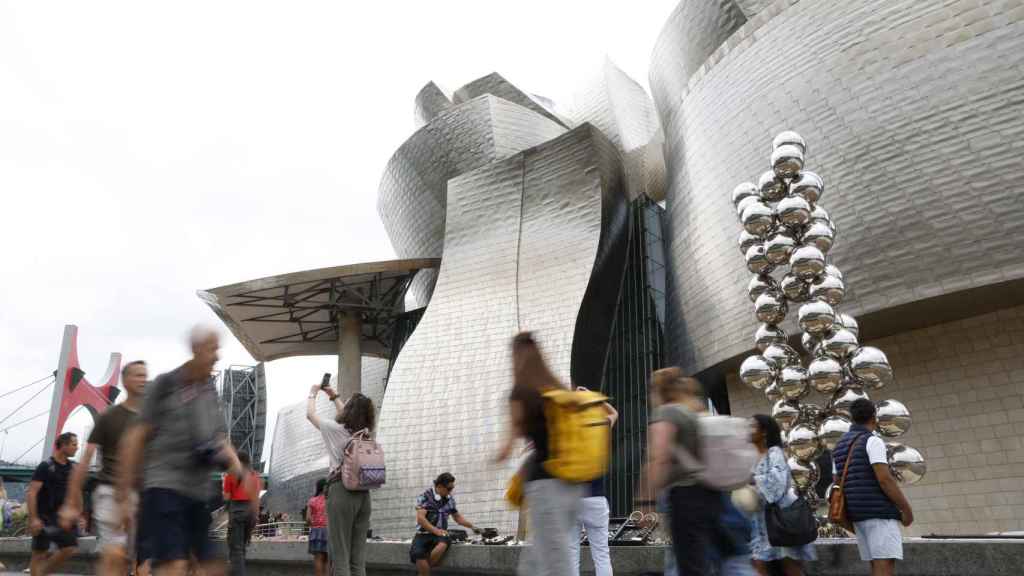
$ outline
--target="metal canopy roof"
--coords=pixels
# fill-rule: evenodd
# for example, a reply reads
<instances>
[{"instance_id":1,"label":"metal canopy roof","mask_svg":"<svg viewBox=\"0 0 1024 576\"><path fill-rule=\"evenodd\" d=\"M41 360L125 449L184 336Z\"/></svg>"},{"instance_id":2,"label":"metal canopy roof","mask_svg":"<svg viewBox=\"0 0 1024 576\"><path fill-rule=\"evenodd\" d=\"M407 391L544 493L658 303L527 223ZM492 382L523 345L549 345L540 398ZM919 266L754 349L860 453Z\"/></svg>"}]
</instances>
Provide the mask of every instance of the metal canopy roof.
<instances>
[{"instance_id":1,"label":"metal canopy roof","mask_svg":"<svg viewBox=\"0 0 1024 576\"><path fill-rule=\"evenodd\" d=\"M357 264L299 272L264 278L196 292L208 304L256 360L265 361L300 355L338 355L338 324L342 314L355 314L362 320L362 353L369 356L387 357L391 343L395 316L403 312L405 292L416 273L423 269L438 268L441 259L407 259Z\"/></svg>"}]
</instances>

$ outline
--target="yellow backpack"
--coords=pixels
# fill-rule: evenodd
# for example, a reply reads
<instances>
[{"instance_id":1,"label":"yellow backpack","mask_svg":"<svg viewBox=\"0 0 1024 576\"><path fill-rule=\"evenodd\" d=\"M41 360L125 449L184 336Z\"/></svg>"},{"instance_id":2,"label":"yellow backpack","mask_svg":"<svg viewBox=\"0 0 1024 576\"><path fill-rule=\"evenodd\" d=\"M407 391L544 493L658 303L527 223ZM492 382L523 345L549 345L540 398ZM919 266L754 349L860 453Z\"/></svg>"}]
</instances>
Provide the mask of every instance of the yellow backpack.
<instances>
[{"instance_id":1,"label":"yellow backpack","mask_svg":"<svg viewBox=\"0 0 1024 576\"><path fill-rule=\"evenodd\" d=\"M549 457L543 464L546 471L557 478L573 483L586 482L603 476L609 467L610 423L603 405L609 399L600 393L589 391L552 390L544 393L545 405L545 417L548 431Z\"/></svg>"}]
</instances>

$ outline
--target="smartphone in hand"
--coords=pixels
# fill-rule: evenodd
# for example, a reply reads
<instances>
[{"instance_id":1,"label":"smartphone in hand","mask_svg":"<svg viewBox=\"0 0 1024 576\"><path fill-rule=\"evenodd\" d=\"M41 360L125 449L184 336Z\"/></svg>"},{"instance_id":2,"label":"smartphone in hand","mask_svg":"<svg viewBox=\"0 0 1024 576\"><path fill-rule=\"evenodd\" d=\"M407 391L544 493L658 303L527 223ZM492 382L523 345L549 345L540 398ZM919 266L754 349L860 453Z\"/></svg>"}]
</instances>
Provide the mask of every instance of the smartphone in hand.
<instances>
[{"instance_id":1,"label":"smartphone in hand","mask_svg":"<svg viewBox=\"0 0 1024 576\"><path fill-rule=\"evenodd\" d=\"M323 376L322 380L320 385L321 389L325 389L329 387L331 378L331 373L325 373Z\"/></svg>"}]
</instances>

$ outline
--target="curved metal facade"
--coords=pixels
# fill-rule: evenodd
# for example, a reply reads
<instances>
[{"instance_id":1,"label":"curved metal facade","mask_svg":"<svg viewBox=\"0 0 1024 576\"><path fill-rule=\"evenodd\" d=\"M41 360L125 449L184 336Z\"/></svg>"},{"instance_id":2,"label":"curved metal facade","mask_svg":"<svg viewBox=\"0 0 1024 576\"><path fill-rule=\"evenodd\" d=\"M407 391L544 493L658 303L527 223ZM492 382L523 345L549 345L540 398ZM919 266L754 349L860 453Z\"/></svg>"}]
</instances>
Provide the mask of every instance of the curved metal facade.
<instances>
[{"instance_id":1,"label":"curved metal facade","mask_svg":"<svg viewBox=\"0 0 1024 576\"><path fill-rule=\"evenodd\" d=\"M265 503L271 512L288 512L294 520L314 492L317 479L325 477L329 470L328 459L320 433L306 420L306 401L304 400L278 410L271 447L269 471L269 488ZM362 375L363 393L370 397L379 408L383 397L388 361L364 356L362 363ZM319 395L317 401L317 414L323 418L333 418L336 410L324 395Z\"/></svg>"},{"instance_id":2,"label":"curved metal facade","mask_svg":"<svg viewBox=\"0 0 1024 576\"><path fill-rule=\"evenodd\" d=\"M732 187L765 171L766 142L785 128L799 132L809 142L807 168L825 176L824 205L828 206L842 238L830 256L845 273L848 290L843 310L856 316L963 290L1024 278L1024 202L1020 136L1024 131L1024 14L1006 3L959 9L937 0L856 0L807 2L739 3L761 6L757 16L728 35L738 17L733 6L687 0L673 14L655 48L650 81L666 135L666 158L670 184L667 203L670 278L668 328L674 361L695 373L749 350L754 323L744 288L750 274L736 255L738 226L730 198ZM701 29L699 22L719 24Z\"/></svg>"},{"instance_id":3,"label":"curved metal facade","mask_svg":"<svg viewBox=\"0 0 1024 576\"><path fill-rule=\"evenodd\" d=\"M397 360L390 377L379 429L380 439L388 454L388 484L374 494L373 530L380 536L410 537L414 526L413 499L441 471L450 471L458 478L460 509L478 525L514 531L517 515L503 507L503 492L514 465L495 467L486 460L503 437L511 378L509 341L521 327L534 330L555 373L564 379L599 384L601 366L596 364L596 376L576 366L574 348L586 342L588 359L601 358L607 348L628 238L627 210L618 155L612 144L591 125L583 125L549 142L455 178L449 182L444 255L436 288L425 314ZM603 290L614 289L610 307ZM605 306L594 306L595 299L605 300Z\"/></svg>"}]
</instances>

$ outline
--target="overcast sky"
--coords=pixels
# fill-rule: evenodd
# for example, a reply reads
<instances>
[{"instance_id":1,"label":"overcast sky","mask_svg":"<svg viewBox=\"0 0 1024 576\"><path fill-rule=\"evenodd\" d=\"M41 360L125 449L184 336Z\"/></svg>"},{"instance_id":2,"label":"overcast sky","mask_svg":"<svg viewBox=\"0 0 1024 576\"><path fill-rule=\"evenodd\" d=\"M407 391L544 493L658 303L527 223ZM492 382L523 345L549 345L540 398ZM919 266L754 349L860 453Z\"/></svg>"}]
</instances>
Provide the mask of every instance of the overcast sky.
<instances>
[{"instance_id":1,"label":"overcast sky","mask_svg":"<svg viewBox=\"0 0 1024 576\"><path fill-rule=\"evenodd\" d=\"M579 0L314 2L12 2L0 0L0 193L2 197L0 311L0 394L44 376L55 370L64 323L78 324L80 358L89 379L99 381L111 351L149 362L152 374L174 368L186 358L185 333L196 321L222 326L194 291L279 273L395 257L375 209L379 176L392 153L413 131L413 96L430 79L449 91L495 70L525 90L569 105L580 81L597 70L606 55L645 87L653 41L678 0L610 1ZM280 360L267 365L270 428L279 407L301 400L324 371L336 372L334 356ZM0 426L1 457L9 461L37 442L45 432L45 416L10 430L4 441L3 427L21 419L18 415ZM226 331L221 366L252 363L252 358ZM32 394L31 390L0 399L0 419ZM22 410L26 418L48 408L51 395L45 392ZM67 428L83 433L92 423L82 411ZM35 463L43 452L36 447L21 461Z\"/></svg>"}]
</instances>

